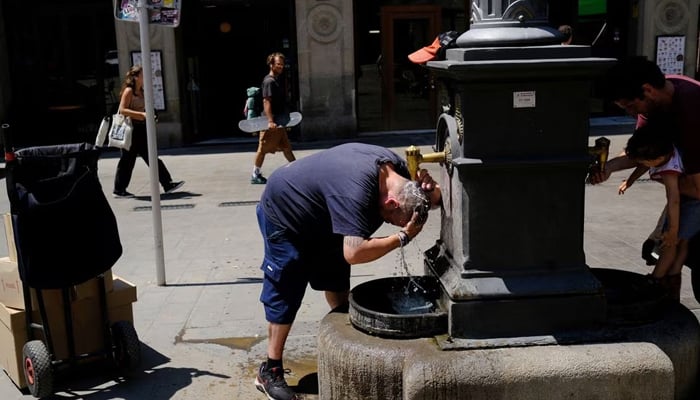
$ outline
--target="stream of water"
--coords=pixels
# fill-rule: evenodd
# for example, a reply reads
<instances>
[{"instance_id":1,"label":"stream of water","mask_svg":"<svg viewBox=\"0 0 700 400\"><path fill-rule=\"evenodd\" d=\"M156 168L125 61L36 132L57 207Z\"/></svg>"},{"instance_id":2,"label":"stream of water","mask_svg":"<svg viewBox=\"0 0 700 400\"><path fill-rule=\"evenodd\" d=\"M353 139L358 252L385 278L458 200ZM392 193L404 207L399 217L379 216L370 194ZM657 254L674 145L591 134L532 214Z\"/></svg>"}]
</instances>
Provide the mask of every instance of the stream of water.
<instances>
[{"instance_id":1,"label":"stream of water","mask_svg":"<svg viewBox=\"0 0 700 400\"><path fill-rule=\"evenodd\" d=\"M393 288L387 294L391 302L393 309L399 314L419 314L432 312L435 308L433 302L426 298L428 291L419 284L415 276L411 275L405 256L404 247L400 247L398 252L399 262L399 267L404 276L408 277L408 281L403 287Z\"/></svg>"}]
</instances>

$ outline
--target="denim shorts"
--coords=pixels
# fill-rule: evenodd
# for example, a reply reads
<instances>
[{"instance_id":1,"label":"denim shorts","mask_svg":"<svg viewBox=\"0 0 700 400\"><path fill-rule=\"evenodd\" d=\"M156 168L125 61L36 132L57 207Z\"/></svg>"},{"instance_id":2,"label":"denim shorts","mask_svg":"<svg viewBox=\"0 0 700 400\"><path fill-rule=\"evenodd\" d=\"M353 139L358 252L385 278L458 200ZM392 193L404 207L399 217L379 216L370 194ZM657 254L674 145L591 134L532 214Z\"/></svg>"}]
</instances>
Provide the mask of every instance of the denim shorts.
<instances>
[{"instance_id":1,"label":"denim shorts","mask_svg":"<svg viewBox=\"0 0 700 400\"><path fill-rule=\"evenodd\" d=\"M680 239L689 240L694 236L700 232L700 200L683 196L680 203L680 216L678 238ZM663 230L665 231L668 223L668 219L666 219Z\"/></svg>"},{"instance_id":2,"label":"denim shorts","mask_svg":"<svg viewBox=\"0 0 700 400\"><path fill-rule=\"evenodd\" d=\"M313 247L307 246L308 250L303 246L298 245L299 241L294 239L286 228L275 225L265 215L259 204L256 211L264 243L264 257L261 267L264 273L263 284L260 299L264 306L267 321L280 324L289 324L293 322L302 302L307 284L316 290L339 292L350 290L350 267L344 258L342 250L342 240L340 246L329 246L319 243Z\"/></svg>"}]
</instances>

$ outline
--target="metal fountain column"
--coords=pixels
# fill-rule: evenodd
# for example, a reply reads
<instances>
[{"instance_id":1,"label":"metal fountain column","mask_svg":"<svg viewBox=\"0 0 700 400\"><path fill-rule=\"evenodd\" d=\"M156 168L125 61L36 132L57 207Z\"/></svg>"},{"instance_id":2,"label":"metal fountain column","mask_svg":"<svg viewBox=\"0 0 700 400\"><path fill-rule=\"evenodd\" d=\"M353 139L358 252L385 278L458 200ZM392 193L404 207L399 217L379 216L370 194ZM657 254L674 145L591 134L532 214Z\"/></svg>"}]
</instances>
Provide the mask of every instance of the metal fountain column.
<instances>
[{"instance_id":1,"label":"metal fountain column","mask_svg":"<svg viewBox=\"0 0 700 400\"><path fill-rule=\"evenodd\" d=\"M436 151L449 155L440 179L443 189L443 208L440 240L424 254L426 273L437 277L444 289L440 304L449 312L449 337L467 339L529 337L597 326L605 320L606 304L602 286L586 265L583 243L585 177L591 161L588 143L590 100L593 79L615 60L591 57L589 46L561 46L559 33L547 24L546 1L520 1L511 1L501 15L487 14L484 10L496 10L490 0L474 2L472 27L457 39L458 48L447 50L447 60L428 62L427 66L446 89L450 111L438 118ZM598 149L596 154L601 160L603 151Z\"/></svg>"}]
</instances>

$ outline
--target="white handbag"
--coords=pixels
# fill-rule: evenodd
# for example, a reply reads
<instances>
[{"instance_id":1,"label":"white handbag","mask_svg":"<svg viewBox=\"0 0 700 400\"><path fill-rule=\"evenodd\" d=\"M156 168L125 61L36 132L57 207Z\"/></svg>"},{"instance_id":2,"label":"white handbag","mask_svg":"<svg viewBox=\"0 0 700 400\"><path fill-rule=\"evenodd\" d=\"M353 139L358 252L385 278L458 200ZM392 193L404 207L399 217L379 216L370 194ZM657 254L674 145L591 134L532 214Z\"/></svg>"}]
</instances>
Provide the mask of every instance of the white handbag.
<instances>
[{"instance_id":1,"label":"white handbag","mask_svg":"<svg viewBox=\"0 0 700 400\"><path fill-rule=\"evenodd\" d=\"M112 116L112 122L109 134L109 146L119 148L126 150L130 149L133 128L130 117L124 116L123 114L117 113Z\"/></svg>"},{"instance_id":2,"label":"white handbag","mask_svg":"<svg viewBox=\"0 0 700 400\"><path fill-rule=\"evenodd\" d=\"M102 120L99 127L97 135L95 141L95 147L102 147L105 143L106 138L107 140L107 135L110 129L112 118L112 116L105 116Z\"/></svg>"}]
</instances>

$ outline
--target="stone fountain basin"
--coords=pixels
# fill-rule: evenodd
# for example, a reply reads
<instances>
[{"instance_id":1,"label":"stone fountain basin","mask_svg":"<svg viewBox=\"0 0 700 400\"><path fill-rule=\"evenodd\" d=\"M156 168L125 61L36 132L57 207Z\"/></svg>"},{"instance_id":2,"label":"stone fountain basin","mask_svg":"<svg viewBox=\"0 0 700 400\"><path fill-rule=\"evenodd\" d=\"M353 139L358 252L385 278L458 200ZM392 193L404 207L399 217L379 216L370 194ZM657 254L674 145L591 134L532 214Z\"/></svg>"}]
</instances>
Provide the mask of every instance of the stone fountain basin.
<instances>
[{"instance_id":1,"label":"stone fountain basin","mask_svg":"<svg viewBox=\"0 0 700 400\"><path fill-rule=\"evenodd\" d=\"M372 335L388 338L414 338L429 337L447 333L447 313L439 307L438 303L441 293L439 281L435 277L429 276L408 276L383 278L369 281L358 285L351 290L349 298L349 319L356 328Z\"/></svg>"}]
</instances>

